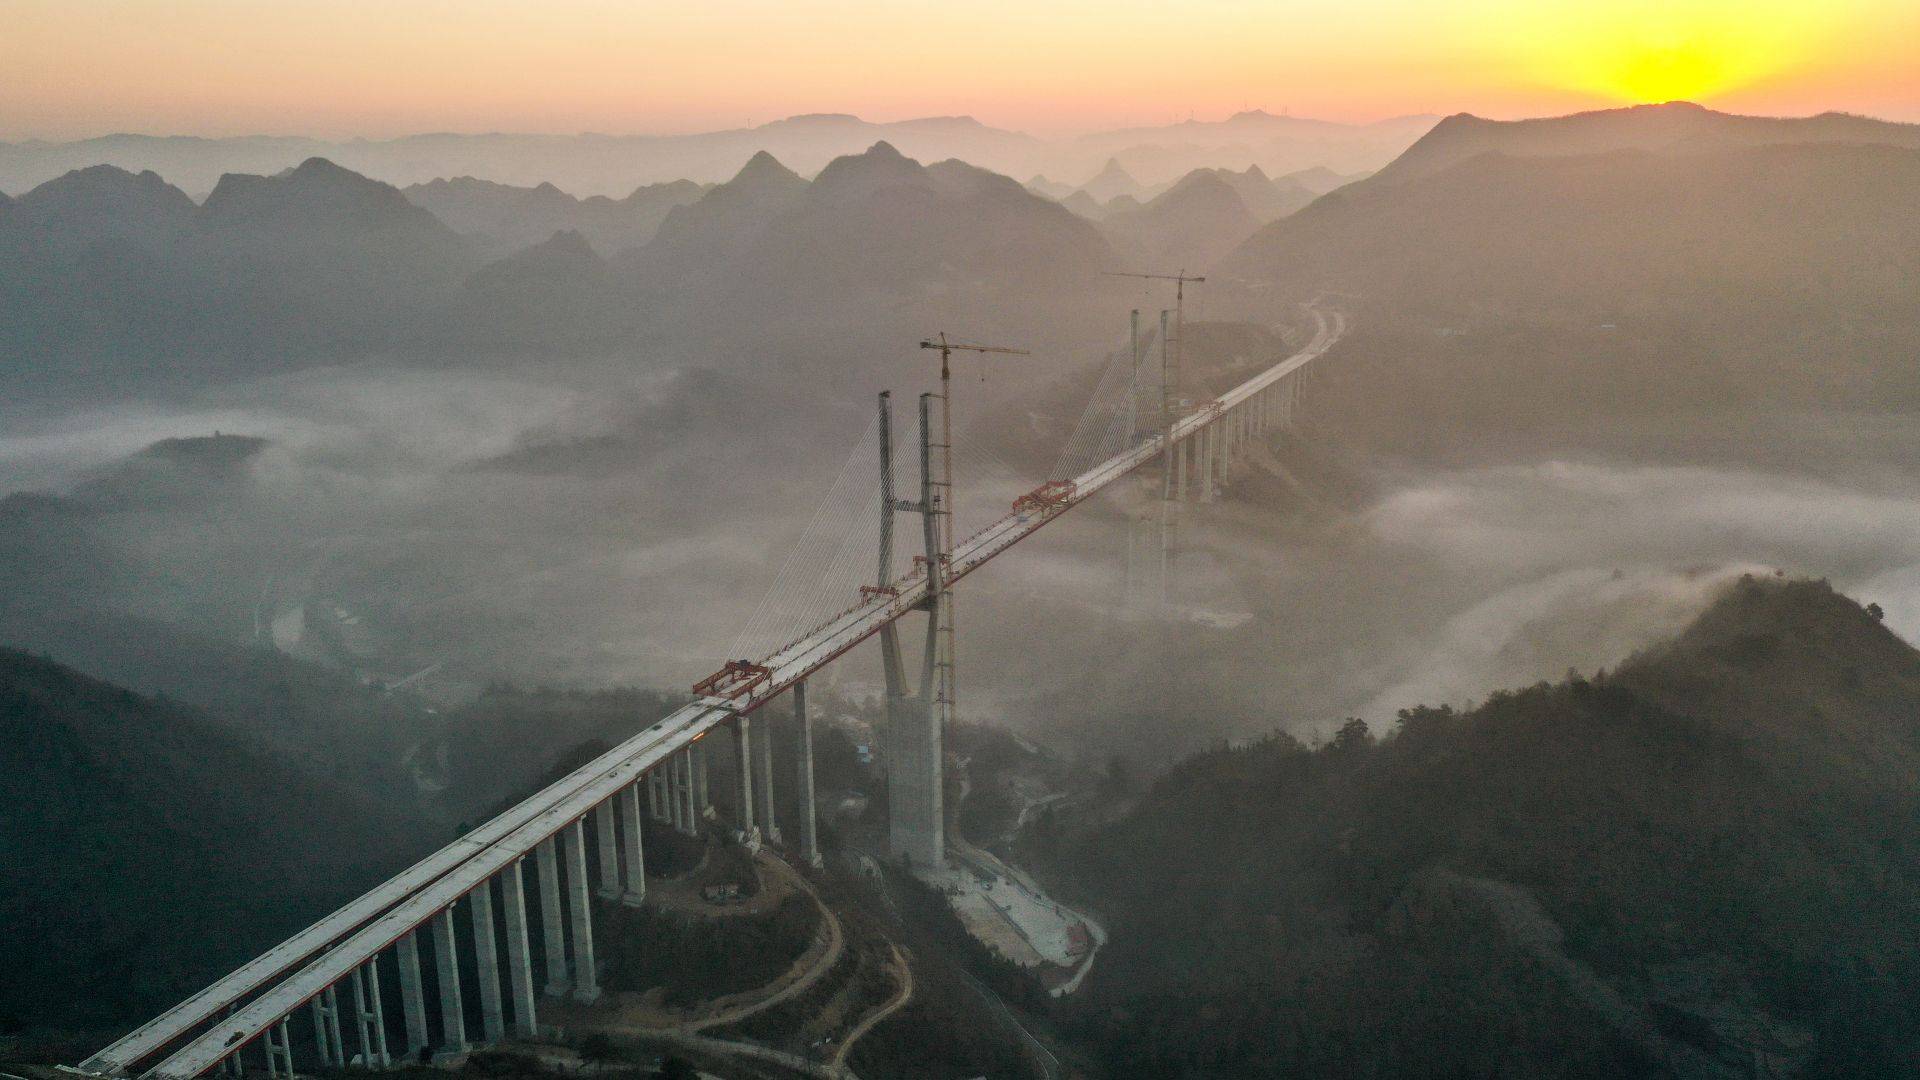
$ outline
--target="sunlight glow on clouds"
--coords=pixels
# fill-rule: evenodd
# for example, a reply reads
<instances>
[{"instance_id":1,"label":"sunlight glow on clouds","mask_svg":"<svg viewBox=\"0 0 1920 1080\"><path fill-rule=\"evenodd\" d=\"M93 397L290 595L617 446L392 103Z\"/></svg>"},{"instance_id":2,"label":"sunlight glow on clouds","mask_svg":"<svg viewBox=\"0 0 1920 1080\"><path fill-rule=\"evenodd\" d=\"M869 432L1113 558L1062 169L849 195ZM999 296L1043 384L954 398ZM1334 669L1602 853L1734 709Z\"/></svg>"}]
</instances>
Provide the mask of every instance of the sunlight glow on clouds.
<instances>
[{"instance_id":1,"label":"sunlight glow on clouds","mask_svg":"<svg viewBox=\"0 0 1920 1080\"><path fill-rule=\"evenodd\" d=\"M1424 111L1516 116L1684 97L1730 108L1805 113L1839 108L1920 120L1920 4L1910 0L1451 0L1352 0L1339 6L1296 0L980 0L962 5L921 0L712 0L698 5L635 0L275 0L0 0L0 138L67 137L121 130L226 134L247 132L386 135L427 130L680 131L742 125L806 111L852 111L876 120L966 113L992 124L1051 133L1224 114L1250 106L1353 121Z\"/></svg>"}]
</instances>

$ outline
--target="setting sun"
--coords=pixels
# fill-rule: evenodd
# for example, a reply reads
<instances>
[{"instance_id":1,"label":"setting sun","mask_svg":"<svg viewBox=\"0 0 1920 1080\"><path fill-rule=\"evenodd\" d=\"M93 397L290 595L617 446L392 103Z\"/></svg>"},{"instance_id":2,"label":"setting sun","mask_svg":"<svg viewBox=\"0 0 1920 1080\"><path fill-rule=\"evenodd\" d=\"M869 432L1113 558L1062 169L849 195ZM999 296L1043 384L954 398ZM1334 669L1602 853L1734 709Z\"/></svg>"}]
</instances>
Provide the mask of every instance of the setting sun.
<instances>
[{"instance_id":1,"label":"setting sun","mask_svg":"<svg viewBox=\"0 0 1920 1080\"><path fill-rule=\"evenodd\" d=\"M672 11L589 0L483 4L486 14L449 18L439 5L169 3L135 0L109 6L18 0L0 37L0 139L94 135L116 130L369 135L478 130L656 132L734 127L796 111L852 112L874 120L963 113L998 126L1061 133L1266 107L1345 121L1462 110L1497 117L1683 98L1800 114L1841 107L1896 116L1920 115L1908 74L1920 60L1920 7L1909 0L1687 0L1590 3L1485 0L1435 6L1415 0L1363 0L1342 6L1202 0L1174 7L1145 0L1043 4L1005 0L933 7L856 0L806 7L751 0Z\"/></svg>"},{"instance_id":2,"label":"setting sun","mask_svg":"<svg viewBox=\"0 0 1920 1080\"><path fill-rule=\"evenodd\" d=\"M1729 3L1724 0L1683 0L1679 3L1636 3L1575 10L1543 5L1519 5L1504 11L1486 12L1485 33L1505 46L1528 77L1543 85L1623 103L1707 99L1769 83L1831 58L1845 19L1839 9L1780 3Z\"/></svg>"}]
</instances>

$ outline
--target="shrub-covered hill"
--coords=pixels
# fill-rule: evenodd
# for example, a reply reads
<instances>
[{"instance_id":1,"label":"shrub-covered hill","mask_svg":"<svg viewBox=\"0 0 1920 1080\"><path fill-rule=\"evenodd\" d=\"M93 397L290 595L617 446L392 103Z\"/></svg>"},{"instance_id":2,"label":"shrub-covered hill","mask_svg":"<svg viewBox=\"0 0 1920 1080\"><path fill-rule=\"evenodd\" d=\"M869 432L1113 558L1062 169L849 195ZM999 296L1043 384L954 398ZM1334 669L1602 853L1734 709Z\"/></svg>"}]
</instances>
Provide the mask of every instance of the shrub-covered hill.
<instances>
[{"instance_id":1,"label":"shrub-covered hill","mask_svg":"<svg viewBox=\"0 0 1920 1080\"><path fill-rule=\"evenodd\" d=\"M10 649L0 649L0 934L0 1034L55 1031L114 1034L174 1003L376 882L397 866L398 844L413 834L412 823L376 802L305 774L193 710L92 679L62 665Z\"/></svg>"},{"instance_id":2,"label":"shrub-covered hill","mask_svg":"<svg viewBox=\"0 0 1920 1080\"><path fill-rule=\"evenodd\" d=\"M1414 710L1377 742L1357 722L1318 751L1284 738L1198 757L1171 771L1133 814L1091 840L1076 872L1105 899L1116 930L1074 1023L1123 1076L1912 1076L1920 1049L1920 727L1920 654L1823 583L1743 580L1676 640L1632 659L1614 673L1497 695L1473 711Z\"/></svg>"}]
</instances>

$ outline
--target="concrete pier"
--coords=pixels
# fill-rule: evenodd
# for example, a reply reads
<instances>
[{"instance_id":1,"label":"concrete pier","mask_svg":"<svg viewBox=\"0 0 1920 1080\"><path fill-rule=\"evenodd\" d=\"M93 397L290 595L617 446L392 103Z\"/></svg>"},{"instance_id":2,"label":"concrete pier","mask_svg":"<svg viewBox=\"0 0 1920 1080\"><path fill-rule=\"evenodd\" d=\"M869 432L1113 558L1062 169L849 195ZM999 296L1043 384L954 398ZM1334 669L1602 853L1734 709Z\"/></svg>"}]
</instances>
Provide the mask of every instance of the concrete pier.
<instances>
[{"instance_id":1,"label":"concrete pier","mask_svg":"<svg viewBox=\"0 0 1920 1080\"><path fill-rule=\"evenodd\" d=\"M693 765L695 814L697 819L704 820L713 818L713 812L709 782L709 754L703 743L697 741L691 747Z\"/></svg>"},{"instance_id":2,"label":"concrete pier","mask_svg":"<svg viewBox=\"0 0 1920 1080\"><path fill-rule=\"evenodd\" d=\"M696 834L698 829L698 818L696 798L694 787L695 770L693 749L689 747L679 754L681 812L684 831L691 835Z\"/></svg>"},{"instance_id":3,"label":"concrete pier","mask_svg":"<svg viewBox=\"0 0 1920 1080\"><path fill-rule=\"evenodd\" d=\"M366 1068L388 1068L391 1063L384 1020L384 1006L381 998L379 972L377 962L371 961L353 972L349 983L355 1006L355 1020L362 1063Z\"/></svg>"},{"instance_id":4,"label":"concrete pier","mask_svg":"<svg viewBox=\"0 0 1920 1080\"><path fill-rule=\"evenodd\" d=\"M806 704L806 683L802 679L793 685L794 733L796 748L795 781L799 815L800 857L811 865L821 866L817 840L812 720Z\"/></svg>"},{"instance_id":5,"label":"concrete pier","mask_svg":"<svg viewBox=\"0 0 1920 1080\"><path fill-rule=\"evenodd\" d=\"M1211 424L1201 430L1198 436L1200 455L1200 502L1211 503L1214 497L1214 474L1216 450L1215 445L1217 428Z\"/></svg>"},{"instance_id":6,"label":"concrete pier","mask_svg":"<svg viewBox=\"0 0 1920 1080\"><path fill-rule=\"evenodd\" d=\"M644 902L646 887L645 883L642 818L640 814L638 785L631 785L624 789L620 797L621 809L621 826L625 874L621 899L625 905L638 907Z\"/></svg>"},{"instance_id":7,"label":"concrete pier","mask_svg":"<svg viewBox=\"0 0 1920 1080\"><path fill-rule=\"evenodd\" d=\"M466 1038L459 969L455 941L453 908L448 906L432 920L437 984L442 1024L442 1038L441 1053L449 1055L464 1054L468 1049Z\"/></svg>"},{"instance_id":8,"label":"concrete pier","mask_svg":"<svg viewBox=\"0 0 1920 1080\"><path fill-rule=\"evenodd\" d=\"M607 900L617 899L621 892L619 865L619 852L616 837L614 800L610 799L596 807L593 814L595 823L597 857L599 873L599 895Z\"/></svg>"},{"instance_id":9,"label":"concrete pier","mask_svg":"<svg viewBox=\"0 0 1920 1080\"><path fill-rule=\"evenodd\" d=\"M565 916L562 908L554 837L548 837L536 846L536 863L547 980L543 991L549 996L562 996L570 989L563 926Z\"/></svg>"},{"instance_id":10,"label":"concrete pier","mask_svg":"<svg viewBox=\"0 0 1920 1080\"><path fill-rule=\"evenodd\" d=\"M406 1059L410 1062L418 1062L429 1041L426 1018L417 937L417 931L410 931L399 939L396 948L400 979L406 1040Z\"/></svg>"},{"instance_id":11,"label":"concrete pier","mask_svg":"<svg viewBox=\"0 0 1920 1080\"><path fill-rule=\"evenodd\" d=\"M294 1072L290 1033L287 1021L282 1019L263 1033L262 1040L267 1059L269 1077L284 1076L290 1078L294 1076Z\"/></svg>"},{"instance_id":12,"label":"concrete pier","mask_svg":"<svg viewBox=\"0 0 1920 1080\"><path fill-rule=\"evenodd\" d=\"M780 845L782 841L774 805L773 774L773 735L772 724L768 721L757 744L755 756L757 760L753 784L757 809L756 820L760 827L762 836L771 844Z\"/></svg>"},{"instance_id":13,"label":"concrete pier","mask_svg":"<svg viewBox=\"0 0 1920 1080\"><path fill-rule=\"evenodd\" d=\"M336 1067L345 1067L347 1062L341 1027L337 987L329 986L315 1001L318 1040L322 1057Z\"/></svg>"},{"instance_id":14,"label":"concrete pier","mask_svg":"<svg viewBox=\"0 0 1920 1080\"><path fill-rule=\"evenodd\" d=\"M591 1003L600 997L594 958L591 922L591 898L586 875L585 838L584 821L577 820L563 831L573 940L573 996L576 1001Z\"/></svg>"},{"instance_id":15,"label":"concrete pier","mask_svg":"<svg viewBox=\"0 0 1920 1080\"><path fill-rule=\"evenodd\" d=\"M508 986L512 1001L514 1034L521 1038L532 1038L537 1032L537 1017L526 913L526 902L522 868L525 860L517 860L500 873L505 922Z\"/></svg>"},{"instance_id":16,"label":"concrete pier","mask_svg":"<svg viewBox=\"0 0 1920 1080\"><path fill-rule=\"evenodd\" d=\"M738 825L743 842L753 842L758 836L754 816L753 767L751 747L751 722L747 716L740 715L734 718L733 728L738 774L738 788L736 799L739 817Z\"/></svg>"},{"instance_id":17,"label":"concrete pier","mask_svg":"<svg viewBox=\"0 0 1920 1080\"><path fill-rule=\"evenodd\" d=\"M309 1003L312 1016L316 1051L320 1068L339 1068L333 1054L332 1041L328 1035L328 1025L324 992Z\"/></svg>"},{"instance_id":18,"label":"concrete pier","mask_svg":"<svg viewBox=\"0 0 1920 1080\"><path fill-rule=\"evenodd\" d=\"M492 881L483 883L470 893L471 913L473 925L477 991L481 1006L482 1022L482 1039L486 1045L496 1045L505 1038L504 1012L499 974L499 964L492 896Z\"/></svg>"},{"instance_id":19,"label":"concrete pier","mask_svg":"<svg viewBox=\"0 0 1920 1080\"><path fill-rule=\"evenodd\" d=\"M1175 501L1184 501L1187 493L1187 477L1189 452L1187 442L1183 441L1174 445L1173 452L1174 457L1173 470L1173 497Z\"/></svg>"}]
</instances>

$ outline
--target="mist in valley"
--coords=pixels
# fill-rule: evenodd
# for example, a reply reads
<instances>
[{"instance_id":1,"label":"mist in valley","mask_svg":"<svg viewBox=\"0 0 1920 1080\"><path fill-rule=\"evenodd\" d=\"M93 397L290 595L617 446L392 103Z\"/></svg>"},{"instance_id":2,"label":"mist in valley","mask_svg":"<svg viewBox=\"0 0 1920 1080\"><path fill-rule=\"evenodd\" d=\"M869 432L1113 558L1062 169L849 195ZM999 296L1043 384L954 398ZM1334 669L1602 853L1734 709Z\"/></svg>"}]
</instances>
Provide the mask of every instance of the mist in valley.
<instances>
[{"instance_id":1,"label":"mist in valley","mask_svg":"<svg viewBox=\"0 0 1920 1080\"><path fill-rule=\"evenodd\" d=\"M410 689L444 705L467 699L492 680L562 687L682 687L726 657L870 419L866 400L783 396L771 380L625 359L512 362L474 373L376 360L221 387L186 401L148 401L15 417L0 452L8 490L60 495L85 508L87 529L109 552L113 576L86 586L88 604L272 649L386 684L426 672ZM1153 598L1144 539L1128 595L1123 500L1110 497L969 580L962 633L969 716L1012 725L1077 757L1203 746L1282 732L1320 738L1354 715L1385 731L1411 705L1468 704L1498 689L1610 666L1683 627L1734 576L1787 568L1883 603L1895 630L1915 632L1913 496L1864 463L1858 480L1591 459L1466 468L1385 468L1368 475L1359 494L1283 485L1279 468L1252 466L1219 506L1182 515L1167 610ZM1048 372L978 372L962 386L962 415L988 420L1038 387L1065 409L1086 382ZM148 446L218 433L264 439L258 450L214 467L153 456ZM871 646L827 676L855 697L878 692ZM14 632L28 646L59 641L35 636L32 587L15 593ZM1031 444L1063 439L1072 416L1027 417ZM896 400L910 401L926 365L901 348ZM975 519L996 517L1003 491L961 492ZM912 439L912 416L897 406L902 439ZM1007 449L1036 478L1045 464Z\"/></svg>"}]
</instances>

